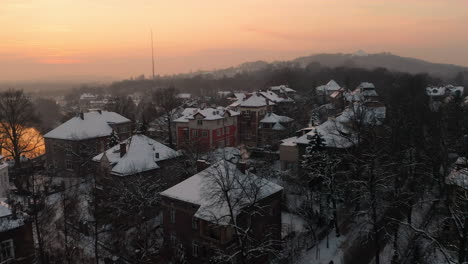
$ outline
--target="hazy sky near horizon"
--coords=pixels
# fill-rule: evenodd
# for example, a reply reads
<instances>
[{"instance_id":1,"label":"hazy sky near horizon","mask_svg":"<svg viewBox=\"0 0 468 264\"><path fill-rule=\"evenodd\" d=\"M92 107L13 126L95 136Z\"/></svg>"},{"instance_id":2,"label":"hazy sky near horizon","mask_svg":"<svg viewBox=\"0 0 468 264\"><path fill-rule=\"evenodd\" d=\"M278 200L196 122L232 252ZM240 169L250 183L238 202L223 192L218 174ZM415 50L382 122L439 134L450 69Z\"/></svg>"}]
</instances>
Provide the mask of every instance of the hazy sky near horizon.
<instances>
[{"instance_id":1,"label":"hazy sky near horizon","mask_svg":"<svg viewBox=\"0 0 468 264\"><path fill-rule=\"evenodd\" d=\"M0 81L13 80L48 80L72 78L83 76L94 78L121 78L143 74L150 75L151 69L150 28L154 32L157 75L229 67L246 61L263 60L269 61L289 59L300 56L324 52L334 53L339 52L350 53L361 48L370 53L388 51L399 55L419 58L435 62L458 64L468 66L468 0L267 0L173 0L169 1L151 0L0 0Z\"/></svg>"}]
</instances>

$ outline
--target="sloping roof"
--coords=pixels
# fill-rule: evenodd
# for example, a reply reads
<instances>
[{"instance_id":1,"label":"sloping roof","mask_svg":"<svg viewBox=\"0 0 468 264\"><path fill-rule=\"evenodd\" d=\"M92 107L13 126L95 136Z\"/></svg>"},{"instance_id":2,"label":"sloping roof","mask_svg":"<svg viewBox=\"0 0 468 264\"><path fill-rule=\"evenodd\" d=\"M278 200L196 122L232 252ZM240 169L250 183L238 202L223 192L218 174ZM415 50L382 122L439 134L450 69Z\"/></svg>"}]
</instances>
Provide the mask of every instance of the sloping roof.
<instances>
[{"instance_id":1,"label":"sloping roof","mask_svg":"<svg viewBox=\"0 0 468 264\"><path fill-rule=\"evenodd\" d=\"M12 211L9 205L5 202L7 198L0 198L0 232L2 232L16 228L21 226L24 225L24 217L25 215L21 213L18 213L16 219L13 219L12 215Z\"/></svg>"},{"instance_id":2,"label":"sloping roof","mask_svg":"<svg viewBox=\"0 0 468 264\"><path fill-rule=\"evenodd\" d=\"M112 131L110 124L118 124L130 122L130 120L114 112L100 111L102 112L95 111L83 113L83 120L78 116L72 118L67 121L46 134L45 133L44 138L50 138L72 140L80 140L100 137L109 136Z\"/></svg>"},{"instance_id":3,"label":"sloping roof","mask_svg":"<svg viewBox=\"0 0 468 264\"><path fill-rule=\"evenodd\" d=\"M284 85L281 85L277 86L271 86L269 89L272 91L278 91L288 93L292 93L297 92L293 89L288 87L289 86Z\"/></svg>"},{"instance_id":4,"label":"sloping roof","mask_svg":"<svg viewBox=\"0 0 468 264\"><path fill-rule=\"evenodd\" d=\"M326 147L337 148L347 148L352 147L355 143L355 137L350 129L343 125L342 123L335 120L327 120L327 121L318 126L313 130L306 134L302 136L297 138L296 143L299 144L309 144L312 138L317 132L321 135L324 140L324 144Z\"/></svg>"},{"instance_id":5,"label":"sloping roof","mask_svg":"<svg viewBox=\"0 0 468 264\"><path fill-rule=\"evenodd\" d=\"M280 96L279 95L272 91L263 91L265 92L260 92L260 94L271 101L276 103L287 102L294 102L294 100L288 97L285 98Z\"/></svg>"},{"instance_id":6,"label":"sloping roof","mask_svg":"<svg viewBox=\"0 0 468 264\"><path fill-rule=\"evenodd\" d=\"M279 131L283 130L287 130L286 129L281 123L275 123L275 124L272 128L272 130L277 130Z\"/></svg>"},{"instance_id":7,"label":"sloping roof","mask_svg":"<svg viewBox=\"0 0 468 264\"><path fill-rule=\"evenodd\" d=\"M355 121L359 123L362 119L363 124L370 125L381 125L386 116L386 106L377 106L375 107L367 106L361 103L354 103L352 107L347 107L343 112L343 113L336 118L337 121L343 123L347 123Z\"/></svg>"},{"instance_id":8,"label":"sloping roof","mask_svg":"<svg viewBox=\"0 0 468 264\"><path fill-rule=\"evenodd\" d=\"M194 216L201 219L223 225L229 224L231 220L227 203L224 199L218 199L212 194L219 190L219 186L214 182L221 181L234 188L229 191L231 197L241 197L247 199L248 195L242 195L241 191L251 191L240 188L242 186L247 187L249 182L256 182L260 189L257 199L263 199L282 190L282 187L265 179L262 179L251 173L247 172L245 174L238 170L235 164L227 161L219 161L213 165L176 185L162 192L161 195L167 197L194 204L200 206ZM237 216L240 211L248 201L246 200L235 204L234 215Z\"/></svg>"},{"instance_id":9,"label":"sloping roof","mask_svg":"<svg viewBox=\"0 0 468 264\"><path fill-rule=\"evenodd\" d=\"M323 92L324 91L337 91L341 88L334 80L330 80L326 85L322 85L315 88L317 89L315 90Z\"/></svg>"},{"instance_id":10,"label":"sloping roof","mask_svg":"<svg viewBox=\"0 0 468 264\"><path fill-rule=\"evenodd\" d=\"M117 145L98 155L93 158L93 161L99 162L103 157L105 155L109 161L112 167L111 173L120 176L125 176L134 174L159 168L158 161L161 161L174 158L180 155L178 152L142 134L137 134L122 142L126 144L126 154L122 157L120 157L120 145ZM159 158L156 157L156 153L159 153Z\"/></svg>"},{"instance_id":11,"label":"sloping roof","mask_svg":"<svg viewBox=\"0 0 468 264\"><path fill-rule=\"evenodd\" d=\"M214 120L223 119L225 114L226 113L227 113L231 116L236 116L240 114L239 112L234 111L227 109L223 107L219 107L217 108L203 108L205 109L189 108L187 109L182 112L182 116L175 120L173 121L176 122L187 122L192 119L196 119L195 118L196 115L200 115L203 117L202 120Z\"/></svg>"},{"instance_id":12,"label":"sloping roof","mask_svg":"<svg viewBox=\"0 0 468 264\"><path fill-rule=\"evenodd\" d=\"M296 140L297 142L298 137L294 136L295 137L292 137L284 139L281 140L281 144L279 145L284 146L293 146L293 147L297 145Z\"/></svg>"},{"instance_id":13,"label":"sloping roof","mask_svg":"<svg viewBox=\"0 0 468 264\"><path fill-rule=\"evenodd\" d=\"M293 120L293 119L286 116L283 116L277 115L274 113L268 113L263 117L265 118L261 119L260 123L285 123L292 122Z\"/></svg>"},{"instance_id":14,"label":"sloping roof","mask_svg":"<svg viewBox=\"0 0 468 264\"><path fill-rule=\"evenodd\" d=\"M274 105L274 102L267 102L267 99L264 97L256 93L253 93L251 96L241 101L239 105L242 107L261 107L269 105Z\"/></svg>"}]
</instances>

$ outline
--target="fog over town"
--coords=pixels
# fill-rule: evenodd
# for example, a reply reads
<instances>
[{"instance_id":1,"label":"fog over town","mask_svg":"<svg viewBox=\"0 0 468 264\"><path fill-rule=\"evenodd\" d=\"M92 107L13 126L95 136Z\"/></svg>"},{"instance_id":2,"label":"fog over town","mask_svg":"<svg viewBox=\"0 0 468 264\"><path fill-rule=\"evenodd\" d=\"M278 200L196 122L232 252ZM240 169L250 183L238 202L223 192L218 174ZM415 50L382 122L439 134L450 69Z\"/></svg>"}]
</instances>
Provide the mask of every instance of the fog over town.
<instances>
[{"instance_id":1,"label":"fog over town","mask_svg":"<svg viewBox=\"0 0 468 264\"><path fill-rule=\"evenodd\" d=\"M433 1L310 0L270 1L138 1L4 0L0 6L3 40L0 44L0 263L42 264L81 263L110 264L202 264L206 263L271 264L468 264L468 73L468 16L468 4L461 0Z\"/></svg>"}]
</instances>

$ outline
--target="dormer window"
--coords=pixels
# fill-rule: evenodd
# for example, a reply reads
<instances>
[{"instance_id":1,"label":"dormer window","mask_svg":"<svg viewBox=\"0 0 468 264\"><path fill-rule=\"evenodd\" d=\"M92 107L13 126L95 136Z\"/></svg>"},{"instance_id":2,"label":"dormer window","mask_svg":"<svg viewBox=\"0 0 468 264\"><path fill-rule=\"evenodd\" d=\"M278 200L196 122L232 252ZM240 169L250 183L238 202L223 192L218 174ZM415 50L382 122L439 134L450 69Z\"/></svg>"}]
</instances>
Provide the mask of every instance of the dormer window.
<instances>
[{"instance_id":1,"label":"dormer window","mask_svg":"<svg viewBox=\"0 0 468 264\"><path fill-rule=\"evenodd\" d=\"M158 159L159 159L160 156L159 153L155 153L155 158Z\"/></svg>"},{"instance_id":2,"label":"dormer window","mask_svg":"<svg viewBox=\"0 0 468 264\"><path fill-rule=\"evenodd\" d=\"M203 120L197 120L197 125L201 126L202 124L203 126Z\"/></svg>"}]
</instances>

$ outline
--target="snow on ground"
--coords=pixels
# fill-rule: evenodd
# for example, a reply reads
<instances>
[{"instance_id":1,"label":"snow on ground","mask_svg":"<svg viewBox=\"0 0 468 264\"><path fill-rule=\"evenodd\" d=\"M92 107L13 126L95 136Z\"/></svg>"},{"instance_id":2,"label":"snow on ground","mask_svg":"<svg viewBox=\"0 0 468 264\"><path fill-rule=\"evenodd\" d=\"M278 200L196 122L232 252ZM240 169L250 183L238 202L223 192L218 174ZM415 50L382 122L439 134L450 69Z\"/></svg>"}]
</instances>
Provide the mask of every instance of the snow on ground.
<instances>
[{"instance_id":1,"label":"snow on ground","mask_svg":"<svg viewBox=\"0 0 468 264\"><path fill-rule=\"evenodd\" d=\"M338 239L336 236L334 231L329 234L328 239L326 237L315 247L305 252L299 259L296 263L299 264L329 264L331 260L335 264L340 264L344 263L343 258L343 248L345 245L346 237L342 235Z\"/></svg>"},{"instance_id":2,"label":"snow on ground","mask_svg":"<svg viewBox=\"0 0 468 264\"><path fill-rule=\"evenodd\" d=\"M282 238L283 238L292 233L300 233L307 232L306 227L306 222L304 219L297 215L286 212L282 212L281 214L282 222Z\"/></svg>"}]
</instances>

